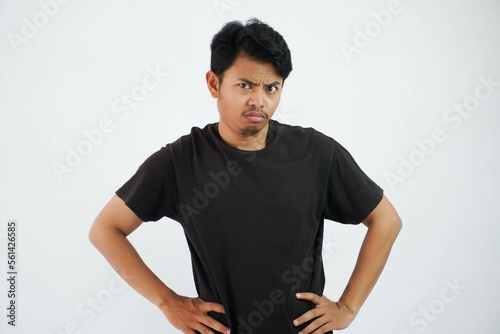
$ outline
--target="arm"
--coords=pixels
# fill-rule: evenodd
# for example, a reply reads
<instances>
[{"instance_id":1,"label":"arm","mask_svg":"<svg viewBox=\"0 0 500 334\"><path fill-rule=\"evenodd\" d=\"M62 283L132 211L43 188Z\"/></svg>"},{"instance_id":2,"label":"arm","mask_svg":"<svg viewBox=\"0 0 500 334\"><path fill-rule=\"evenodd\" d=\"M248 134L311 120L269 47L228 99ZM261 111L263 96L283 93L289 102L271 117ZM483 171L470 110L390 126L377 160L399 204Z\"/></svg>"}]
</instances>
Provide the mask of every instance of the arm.
<instances>
[{"instance_id":1,"label":"arm","mask_svg":"<svg viewBox=\"0 0 500 334\"><path fill-rule=\"evenodd\" d=\"M178 295L164 284L147 266L126 237L143 223L125 204L118 196L114 195L95 220L89 233L89 238L92 243L101 253L120 276L133 288L148 300L157 306L164 314L173 326L185 333L193 333L196 329L201 333L213 333L209 327L225 333L229 329L206 314L210 311L224 313L222 305L214 303L207 303L198 298L189 298Z\"/></svg>"},{"instance_id":2,"label":"arm","mask_svg":"<svg viewBox=\"0 0 500 334\"><path fill-rule=\"evenodd\" d=\"M324 333L331 330L346 328L354 319L376 283L384 267L393 244L402 226L402 222L396 211L385 195L379 204L363 222L368 228L352 275L339 301L335 303L329 300L324 296L320 297L312 293L300 293L297 298L311 301L316 304L316 308L306 313L297 319L293 324L298 325L315 318L317 318L300 333L307 334L318 328L314 333Z\"/></svg>"}]
</instances>

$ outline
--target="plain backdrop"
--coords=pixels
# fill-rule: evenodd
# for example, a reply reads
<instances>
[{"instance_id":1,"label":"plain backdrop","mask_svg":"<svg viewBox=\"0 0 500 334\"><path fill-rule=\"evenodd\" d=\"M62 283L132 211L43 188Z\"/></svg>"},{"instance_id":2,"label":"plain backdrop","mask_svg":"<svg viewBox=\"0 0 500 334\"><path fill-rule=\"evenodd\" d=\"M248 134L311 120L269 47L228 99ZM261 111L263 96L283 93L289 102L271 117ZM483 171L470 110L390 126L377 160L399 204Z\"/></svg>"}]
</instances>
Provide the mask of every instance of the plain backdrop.
<instances>
[{"instance_id":1,"label":"plain backdrop","mask_svg":"<svg viewBox=\"0 0 500 334\"><path fill-rule=\"evenodd\" d=\"M209 67L211 37L228 21L256 17L271 25L284 36L291 50L294 69L286 82L276 119L284 123L312 127L336 139L348 149L365 172L383 188L405 223L381 278L353 324L342 333L412 334L416 333L499 334L500 290L498 196L500 96L500 2L495 0L385 1L265 1L259 0L115 1L1 1L0 6L0 266L7 277L7 223L17 221L17 248L16 327L7 325L7 279L0 279L0 333L58 334L89 333L177 333L160 311L117 278L108 264L88 241L88 231L95 217L113 194L151 153L197 126L218 121L216 105L206 89L205 74ZM149 266L177 293L195 297L189 253L181 226L164 218L158 222L145 224L129 237ZM348 281L366 228L327 222L325 236L326 297L337 299Z\"/></svg>"}]
</instances>

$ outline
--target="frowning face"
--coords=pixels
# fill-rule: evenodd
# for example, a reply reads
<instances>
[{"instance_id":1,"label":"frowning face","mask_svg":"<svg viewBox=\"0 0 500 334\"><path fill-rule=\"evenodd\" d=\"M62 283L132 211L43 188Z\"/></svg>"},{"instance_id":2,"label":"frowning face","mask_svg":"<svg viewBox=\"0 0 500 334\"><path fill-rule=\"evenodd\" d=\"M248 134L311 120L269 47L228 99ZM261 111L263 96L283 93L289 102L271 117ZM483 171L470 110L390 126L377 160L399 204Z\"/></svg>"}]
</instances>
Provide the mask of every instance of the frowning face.
<instances>
[{"instance_id":1,"label":"frowning face","mask_svg":"<svg viewBox=\"0 0 500 334\"><path fill-rule=\"evenodd\" d=\"M237 136L241 139L257 137L261 134L267 134L268 123L278 106L283 85L283 79L272 64L260 62L246 56L239 56L230 68L224 72L222 82L218 80L217 76L211 70L207 74L207 81L212 97L217 98L217 104L220 115L219 130Z\"/></svg>"}]
</instances>

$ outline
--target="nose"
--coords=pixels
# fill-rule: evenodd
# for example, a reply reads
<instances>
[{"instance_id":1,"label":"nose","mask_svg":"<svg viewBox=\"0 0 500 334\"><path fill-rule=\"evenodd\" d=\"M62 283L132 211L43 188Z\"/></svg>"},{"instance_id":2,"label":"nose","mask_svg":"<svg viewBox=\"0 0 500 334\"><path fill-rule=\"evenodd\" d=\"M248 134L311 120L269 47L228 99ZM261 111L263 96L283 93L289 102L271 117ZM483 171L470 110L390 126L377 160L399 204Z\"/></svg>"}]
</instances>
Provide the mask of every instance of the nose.
<instances>
[{"instance_id":1,"label":"nose","mask_svg":"<svg viewBox=\"0 0 500 334\"><path fill-rule=\"evenodd\" d=\"M252 93L248 101L249 105L252 107L259 108L263 108L264 106L264 100L265 96L263 90L256 87L252 92Z\"/></svg>"}]
</instances>

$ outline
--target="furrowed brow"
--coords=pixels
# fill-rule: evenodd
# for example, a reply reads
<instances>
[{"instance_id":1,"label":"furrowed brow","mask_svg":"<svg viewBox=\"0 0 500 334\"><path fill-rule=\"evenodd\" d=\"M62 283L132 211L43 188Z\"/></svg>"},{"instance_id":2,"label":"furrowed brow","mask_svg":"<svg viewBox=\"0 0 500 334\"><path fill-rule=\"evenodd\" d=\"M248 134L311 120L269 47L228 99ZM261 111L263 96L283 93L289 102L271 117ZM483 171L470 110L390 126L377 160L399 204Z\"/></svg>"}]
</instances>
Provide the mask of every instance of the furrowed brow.
<instances>
[{"instance_id":1,"label":"furrowed brow","mask_svg":"<svg viewBox=\"0 0 500 334\"><path fill-rule=\"evenodd\" d=\"M259 85L258 84L251 81L247 79L243 78L239 78L239 80L244 82L250 85L257 86L255 85Z\"/></svg>"},{"instance_id":2,"label":"furrowed brow","mask_svg":"<svg viewBox=\"0 0 500 334\"><path fill-rule=\"evenodd\" d=\"M258 84L253 82L248 79L244 78L240 78L238 79L250 85L257 86L258 86ZM281 85L281 82L277 81L273 82L269 84L267 84L264 86L269 87Z\"/></svg>"},{"instance_id":3,"label":"furrowed brow","mask_svg":"<svg viewBox=\"0 0 500 334\"><path fill-rule=\"evenodd\" d=\"M267 87L280 86L281 84L281 82L275 81L275 82L265 85Z\"/></svg>"}]
</instances>

